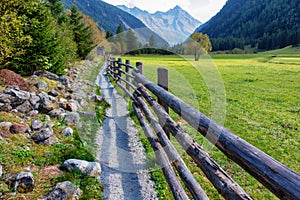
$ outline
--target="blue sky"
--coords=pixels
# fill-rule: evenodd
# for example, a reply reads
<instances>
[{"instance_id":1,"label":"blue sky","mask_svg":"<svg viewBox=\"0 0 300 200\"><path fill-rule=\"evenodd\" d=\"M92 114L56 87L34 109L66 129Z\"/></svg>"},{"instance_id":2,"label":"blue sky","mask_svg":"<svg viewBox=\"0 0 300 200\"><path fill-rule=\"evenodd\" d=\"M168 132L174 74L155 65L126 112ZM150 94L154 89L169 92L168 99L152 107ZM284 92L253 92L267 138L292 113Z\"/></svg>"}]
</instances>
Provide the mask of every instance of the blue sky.
<instances>
[{"instance_id":1,"label":"blue sky","mask_svg":"<svg viewBox=\"0 0 300 200\"><path fill-rule=\"evenodd\" d=\"M210 19L212 17L223 7L227 0L102 0L110 4L115 5L125 5L129 7L133 7L135 6L143 10L147 10L148 12L153 13L157 11L166 11L178 5L188 12L194 17L199 20L203 23Z\"/></svg>"}]
</instances>

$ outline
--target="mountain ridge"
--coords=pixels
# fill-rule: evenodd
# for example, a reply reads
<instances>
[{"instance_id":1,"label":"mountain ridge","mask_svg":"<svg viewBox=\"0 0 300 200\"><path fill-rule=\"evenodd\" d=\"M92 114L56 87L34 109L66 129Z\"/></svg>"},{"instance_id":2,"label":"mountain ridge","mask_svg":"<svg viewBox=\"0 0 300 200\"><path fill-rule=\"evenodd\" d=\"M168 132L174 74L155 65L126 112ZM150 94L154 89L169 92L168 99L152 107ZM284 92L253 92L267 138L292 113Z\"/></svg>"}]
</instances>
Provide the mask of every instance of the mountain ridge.
<instances>
[{"instance_id":1,"label":"mountain ridge","mask_svg":"<svg viewBox=\"0 0 300 200\"><path fill-rule=\"evenodd\" d=\"M186 40L186 38L202 23L194 18L187 12L178 5L171 9L165 12L159 11L154 12L156 13L150 13L147 11L136 7L130 8L124 5L119 5L117 7L135 16L140 19L143 23L171 44L176 44L181 43Z\"/></svg>"},{"instance_id":2,"label":"mountain ridge","mask_svg":"<svg viewBox=\"0 0 300 200\"><path fill-rule=\"evenodd\" d=\"M69 0L61 0L65 8L70 9L74 3L77 7L79 11L93 18L95 22L97 22L99 27L103 29L112 33L116 33L117 27L121 24L124 30L132 29L135 33L141 43L144 44L148 43L151 35L154 35L157 45L158 46L168 46L169 44L157 34L148 28L143 22L132 15L118 8L103 1L99 0L75 0L77 1Z\"/></svg>"}]
</instances>

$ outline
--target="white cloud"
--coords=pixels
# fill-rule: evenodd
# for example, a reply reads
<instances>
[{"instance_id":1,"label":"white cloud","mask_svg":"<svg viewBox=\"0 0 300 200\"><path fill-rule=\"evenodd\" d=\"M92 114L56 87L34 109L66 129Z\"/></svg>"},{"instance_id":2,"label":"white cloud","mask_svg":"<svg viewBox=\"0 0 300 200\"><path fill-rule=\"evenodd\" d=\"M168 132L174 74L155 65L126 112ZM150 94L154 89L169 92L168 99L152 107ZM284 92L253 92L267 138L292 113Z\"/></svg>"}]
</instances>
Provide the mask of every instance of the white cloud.
<instances>
[{"instance_id":1,"label":"white cloud","mask_svg":"<svg viewBox=\"0 0 300 200\"><path fill-rule=\"evenodd\" d=\"M178 5L180 6L187 11L194 17L201 21L201 22L205 22L215 15L223 6L227 0L167 0L113 0L103 0L106 2L113 5L125 5L129 7L133 7L135 6L141 9L149 11L151 13L158 11L166 11Z\"/></svg>"}]
</instances>

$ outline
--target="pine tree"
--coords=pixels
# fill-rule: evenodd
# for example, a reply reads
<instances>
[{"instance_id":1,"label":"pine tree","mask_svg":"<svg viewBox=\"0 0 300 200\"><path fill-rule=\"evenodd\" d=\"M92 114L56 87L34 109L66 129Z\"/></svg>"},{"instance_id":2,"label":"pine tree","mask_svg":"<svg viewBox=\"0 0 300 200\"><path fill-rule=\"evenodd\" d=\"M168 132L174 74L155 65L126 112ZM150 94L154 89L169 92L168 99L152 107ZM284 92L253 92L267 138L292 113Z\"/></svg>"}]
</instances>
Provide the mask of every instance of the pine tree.
<instances>
[{"instance_id":1,"label":"pine tree","mask_svg":"<svg viewBox=\"0 0 300 200\"><path fill-rule=\"evenodd\" d=\"M121 25L121 23L117 28L116 32L115 41L116 42L120 52L118 53L125 53L127 49L126 47L126 43L125 34Z\"/></svg>"},{"instance_id":2,"label":"pine tree","mask_svg":"<svg viewBox=\"0 0 300 200\"><path fill-rule=\"evenodd\" d=\"M156 41L154 35L152 34L149 40L149 46L153 48L157 47L156 46Z\"/></svg>"},{"instance_id":3,"label":"pine tree","mask_svg":"<svg viewBox=\"0 0 300 200\"><path fill-rule=\"evenodd\" d=\"M14 70L19 72L24 75L28 74L32 74L35 70L40 69L48 70L57 73L62 73L65 66L63 61L60 56L61 52L59 45L59 40L58 38L59 32L56 21L52 16L50 10L46 7L44 3L40 3L35 1L31 1L30 9L26 11L26 15L29 19L26 28L24 28L24 34L29 36L33 39L29 45L20 44L16 46L19 48L23 49L24 53L20 56L14 56L11 67Z\"/></svg>"},{"instance_id":4,"label":"pine tree","mask_svg":"<svg viewBox=\"0 0 300 200\"><path fill-rule=\"evenodd\" d=\"M135 35L135 33L131 30L133 29L129 29L126 34L126 39L127 51L132 51L138 49L138 39Z\"/></svg>"},{"instance_id":5,"label":"pine tree","mask_svg":"<svg viewBox=\"0 0 300 200\"><path fill-rule=\"evenodd\" d=\"M74 39L77 45L77 52L78 56L80 59L84 59L88 54L95 46L91 38L92 33L90 29L90 27L83 25L85 24L81 22L82 17L75 5L73 5L71 10L70 21L71 28L73 31L74 35Z\"/></svg>"}]
</instances>

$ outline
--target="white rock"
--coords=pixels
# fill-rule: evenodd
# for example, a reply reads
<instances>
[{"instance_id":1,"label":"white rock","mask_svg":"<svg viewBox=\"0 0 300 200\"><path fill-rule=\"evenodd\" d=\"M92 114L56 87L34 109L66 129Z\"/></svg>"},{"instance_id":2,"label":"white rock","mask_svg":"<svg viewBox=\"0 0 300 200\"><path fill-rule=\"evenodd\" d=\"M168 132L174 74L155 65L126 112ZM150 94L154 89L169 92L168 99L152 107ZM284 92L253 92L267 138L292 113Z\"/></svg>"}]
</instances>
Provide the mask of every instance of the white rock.
<instances>
[{"instance_id":1,"label":"white rock","mask_svg":"<svg viewBox=\"0 0 300 200\"><path fill-rule=\"evenodd\" d=\"M71 171L75 171L77 170L83 174L93 177L97 177L100 176L101 172L101 167L99 163L95 162L90 162L82 160L74 159L68 159L70 160L66 160L63 165L64 167Z\"/></svg>"}]
</instances>

